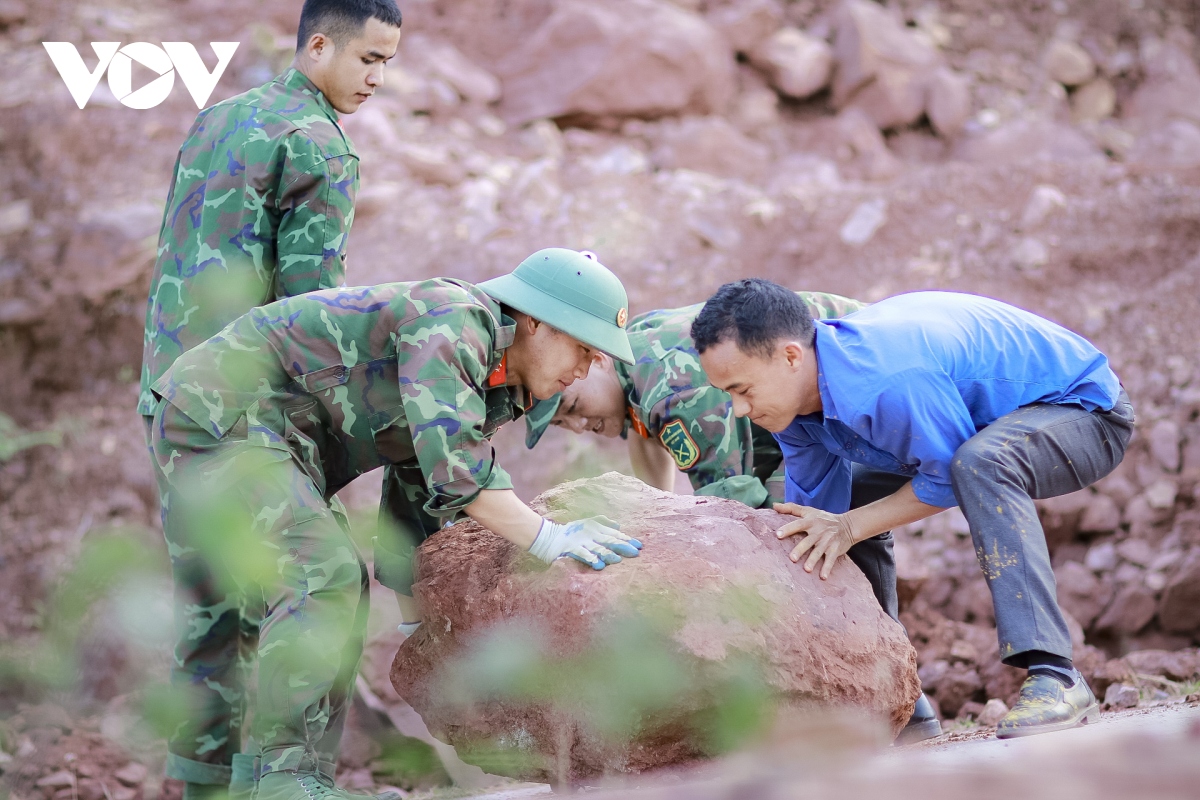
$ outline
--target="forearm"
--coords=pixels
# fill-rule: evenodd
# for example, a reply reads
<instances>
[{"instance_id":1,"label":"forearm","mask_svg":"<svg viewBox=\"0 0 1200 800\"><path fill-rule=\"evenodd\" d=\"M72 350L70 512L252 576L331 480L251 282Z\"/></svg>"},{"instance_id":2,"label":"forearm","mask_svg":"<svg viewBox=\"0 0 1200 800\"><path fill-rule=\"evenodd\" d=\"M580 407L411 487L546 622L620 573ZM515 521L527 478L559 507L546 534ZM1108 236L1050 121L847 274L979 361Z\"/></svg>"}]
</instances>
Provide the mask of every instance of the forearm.
<instances>
[{"instance_id":1,"label":"forearm","mask_svg":"<svg viewBox=\"0 0 1200 800\"><path fill-rule=\"evenodd\" d=\"M941 507L929 505L917 499L910 482L893 494L864 506L848 511L845 516L852 529L855 542L860 541L904 525L927 518L945 510Z\"/></svg>"},{"instance_id":2,"label":"forearm","mask_svg":"<svg viewBox=\"0 0 1200 800\"><path fill-rule=\"evenodd\" d=\"M676 468L670 454L655 441L631 434L629 440L629 453L635 476L649 485L664 491L674 491Z\"/></svg>"},{"instance_id":3,"label":"forearm","mask_svg":"<svg viewBox=\"0 0 1200 800\"><path fill-rule=\"evenodd\" d=\"M465 512L475 521L524 550L528 550L536 539L542 523L542 517L520 500L512 490L482 490L477 499L467 506Z\"/></svg>"}]
</instances>

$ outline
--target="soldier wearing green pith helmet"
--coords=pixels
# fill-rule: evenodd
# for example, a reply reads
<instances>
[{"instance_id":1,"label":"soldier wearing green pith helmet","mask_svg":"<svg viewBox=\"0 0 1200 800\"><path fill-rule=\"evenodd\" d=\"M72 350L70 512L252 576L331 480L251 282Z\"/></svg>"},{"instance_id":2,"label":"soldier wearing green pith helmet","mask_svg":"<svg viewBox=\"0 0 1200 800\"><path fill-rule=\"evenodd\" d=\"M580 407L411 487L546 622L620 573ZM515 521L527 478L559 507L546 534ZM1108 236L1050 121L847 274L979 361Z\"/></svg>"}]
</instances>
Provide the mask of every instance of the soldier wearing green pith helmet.
<instances>
[{"instance_id":1,"label":"soldier wearing green pith helmet","mask_svg":"<svg viewBox=\"0 0 1200 800\"><path fill-rule=\"evenodd\" d=\"M403 541L398 530L437 532L441 522L463 513L548 563L567 555L597 570L638 554L641 546L602 517L561 523L545 519L516 498L508 475L496 461L490 439L500 425L520 417L535 398L548 398L586 375L597 352L626 363L633 359L624 326L628 299L620 281L590 254L552 248L531 255L510 274L476 285L447 279L317 291L255 309L179 358L152 388L157 400L151 438L166 534L180 600L174 678L188 702L188 719L176 738L208 742L225 733L230 718L242 716L246 676L237 655L248 652L258 661L258 681L246 750L235 755L231 794L262 800L310 800L348 797L331 783L341 730L361 653L368 601L366 564L349 534L335 493L365 471L390 466L406 504L389 506L401 529L385 529L375 546L376 573L383 584L405 592L411 586L411 541Z\"/></svg>"}]
</instances>

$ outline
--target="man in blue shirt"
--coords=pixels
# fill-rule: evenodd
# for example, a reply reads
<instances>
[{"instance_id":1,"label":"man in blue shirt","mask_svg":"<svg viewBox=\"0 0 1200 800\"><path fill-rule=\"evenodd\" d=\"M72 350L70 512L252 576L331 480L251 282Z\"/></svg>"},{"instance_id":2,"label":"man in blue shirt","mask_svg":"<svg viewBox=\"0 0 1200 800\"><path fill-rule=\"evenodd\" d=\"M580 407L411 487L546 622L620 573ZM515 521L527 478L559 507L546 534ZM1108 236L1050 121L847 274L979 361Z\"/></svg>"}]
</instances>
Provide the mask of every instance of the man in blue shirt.
<instances>
[{"instance_id":1,"label":"man in blue shirt","mask_svg":"<svg viewBox=\"0 0 1200 800\"><path fill-rule=\"evenodd\" d=\"M998 726L1000 739L1064 729L1093 720L1099 711L1095 697L1073 664L1070 636L1058 603L1049 554L1033 501L1080 490L1110 473L1121 462L1134 425L1134 411L1106 357L1085 339L1049 321L998 301L964 294L924 292L892 297L841 319L814 321L792 292L768 281L752 279L724 285L707 303L691 328L701 362L713 385L731 394L735 412L772 432L783 449L787 473L786 500L775 509L798 518L779 530L780 538L804 534L790 557L811 572L823 559L820 576L826 579L840 555L862 539L959 505L969 524L977 555L992 594L1003 662L1030 670L1017 704ZM860 508L850 509L851 463L910 478L897 492Z\"/></svg>"}]
</instances>

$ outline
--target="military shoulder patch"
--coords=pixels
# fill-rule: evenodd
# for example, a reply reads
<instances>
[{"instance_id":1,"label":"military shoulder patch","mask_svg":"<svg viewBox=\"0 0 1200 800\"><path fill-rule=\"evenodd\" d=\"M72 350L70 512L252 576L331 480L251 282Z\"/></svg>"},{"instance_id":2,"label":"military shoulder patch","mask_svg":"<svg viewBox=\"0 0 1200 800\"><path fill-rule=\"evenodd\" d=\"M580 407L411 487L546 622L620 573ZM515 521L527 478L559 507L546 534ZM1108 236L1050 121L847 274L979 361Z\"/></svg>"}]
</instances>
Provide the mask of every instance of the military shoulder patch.
<instances>
[{"instance_id":1,"label":"military shoulder patch","mask_svg":"<svg viewBox=\"0 0 1200 800\"><path fill-rule=\"evenodd\" d=\"M686 470L695 465L701 455L698 447L682 420L674 419L662 427L659 436L660 440L670 453L680 470Z\"/></svg>"}]
</instances>

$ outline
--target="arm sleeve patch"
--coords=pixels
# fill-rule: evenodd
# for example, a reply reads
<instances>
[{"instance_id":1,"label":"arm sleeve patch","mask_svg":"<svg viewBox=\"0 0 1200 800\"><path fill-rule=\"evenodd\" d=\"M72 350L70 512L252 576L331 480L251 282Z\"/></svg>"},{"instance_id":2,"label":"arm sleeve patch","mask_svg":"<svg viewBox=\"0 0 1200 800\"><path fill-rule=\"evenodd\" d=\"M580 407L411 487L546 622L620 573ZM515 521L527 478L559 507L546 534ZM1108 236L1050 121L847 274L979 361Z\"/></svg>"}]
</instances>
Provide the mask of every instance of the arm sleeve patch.
<instances>
[{"instance_id":1,"label":"arm sleeve patch","mask_svg":"<svg viewBox=\"0 0 1200 800\"><path fill-rule=\"evenodd\" d=\"M694 466L699 459L701 454L699 448L682 421L678 419L673 419L663 426L659 435L660 440L670 453L679 469L686 470Z\"/></svg>"}]
</instances>

